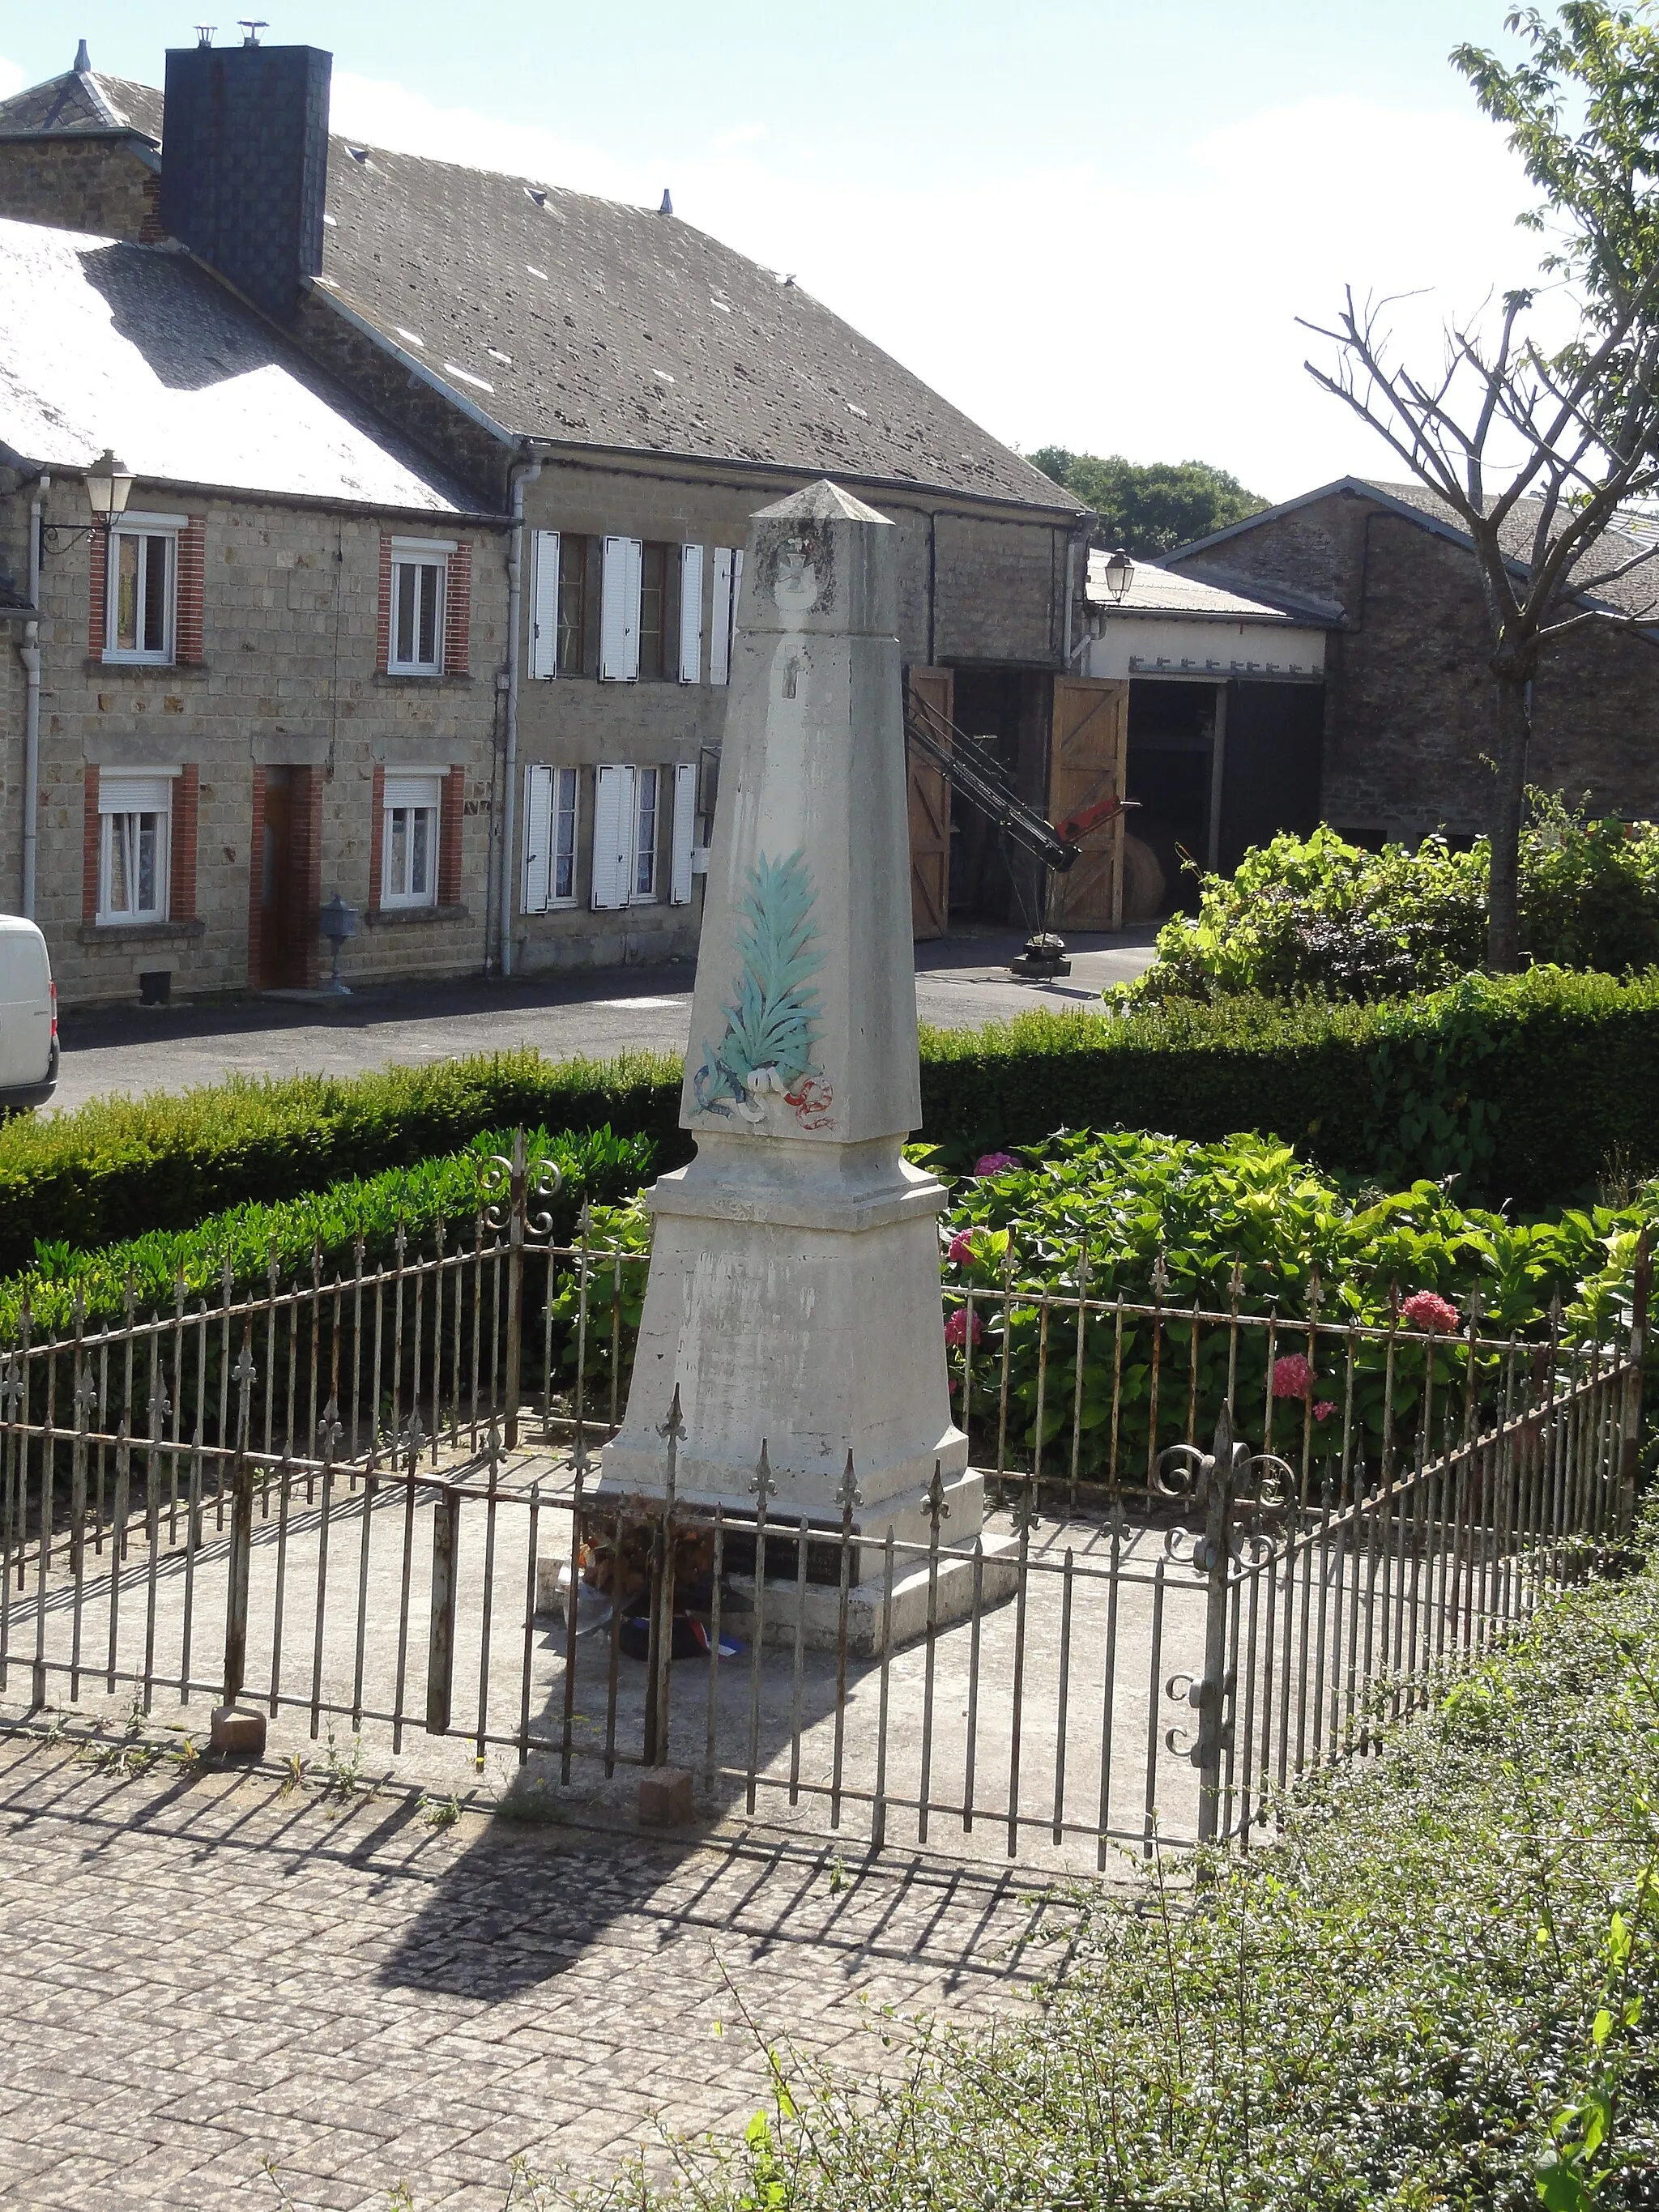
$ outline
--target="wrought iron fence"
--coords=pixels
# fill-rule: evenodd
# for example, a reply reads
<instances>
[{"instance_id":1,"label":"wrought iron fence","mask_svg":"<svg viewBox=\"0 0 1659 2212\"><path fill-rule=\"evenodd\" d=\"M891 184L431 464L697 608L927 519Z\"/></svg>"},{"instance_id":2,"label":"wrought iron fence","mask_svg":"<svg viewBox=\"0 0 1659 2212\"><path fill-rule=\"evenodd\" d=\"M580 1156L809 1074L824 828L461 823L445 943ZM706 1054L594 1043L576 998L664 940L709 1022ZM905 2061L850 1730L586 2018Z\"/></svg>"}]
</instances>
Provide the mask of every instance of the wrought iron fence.
<instances>
[{"instance_id":1,"label":"wrought iron fence","mask_svg":"<svg viewBox=\"0 0 1659 2212\"><path fill-rule=\"evenodd\" d=\"M35 1334L0 1352L0 1692L22 1670L33 1703L130 1693L139 1705L251 1698L308 1735L349 1724L441 1784L504 1760L511 1783L610 1803L640 1770L672 1763L696 1777L705 1813L792 1821L864 1838L1103 1866L1112 1848L1250 1839L1308 1767L1370 1749L1383 1716L1406 1709L1625 1539L1633 1511L1649 1270L1643 1253L1630 1323L1571 1342L1556 1320L1537 1341L1389 1319L1386 1326L1243 1312L1095 1294L1085 1256L1067 1289L967 1292L951 1301L955 1400L988 1480L985 1527L957 1535L936 1482L918 1542L864 1512L850 1456L836 1522L790 1510L791 1473L763 1455L743 1508L705 1512L676 1496L679 1402L663 1407L663 1495L620 1498L601 1486L597 1448L618 1424L647 1252L552 1241L520 1141L492 1174L466 1237L399 1243L390 1264L221 1288L217 1299Z\"/></svg>"}]
</instances>

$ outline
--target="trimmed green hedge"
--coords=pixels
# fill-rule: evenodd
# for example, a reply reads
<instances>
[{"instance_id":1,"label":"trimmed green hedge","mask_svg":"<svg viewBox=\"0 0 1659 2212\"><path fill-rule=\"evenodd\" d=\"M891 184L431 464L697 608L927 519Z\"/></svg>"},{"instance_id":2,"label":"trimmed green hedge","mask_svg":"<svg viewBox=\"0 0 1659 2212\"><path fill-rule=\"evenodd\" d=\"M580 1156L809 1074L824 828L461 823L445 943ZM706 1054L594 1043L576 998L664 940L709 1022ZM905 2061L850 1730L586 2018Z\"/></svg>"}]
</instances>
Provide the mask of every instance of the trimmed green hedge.
<instances>
[{"instance_id":1,"label":"trimmed green hedge","mask_svg":"<svg viewBox=\"0 0 1659 2212\"><path fill-rule=\"evenodd\" d=\"M627 1055L606 1063L576 1060L556 1064L526 1048L343 1079L310 1075L276 1081L240 1079L174 1095L103 1098L56 1117L21 1116L0 1127L0 1275L14 1274L33 1260L37 1242L91 1249L160 1230L184 1230L226 1208L252 1200L269 1203L455 1152L484 1132L520 1126L577 1132L608 1127L618 1134L676 1138L680 1066L666 1055Z\"/></svg>"},{"instance_id":2,"label":"trimmed green hedge","mask_svg":"<svg viewBox=\"0 0 1659 2212\"><path fill-rule=\"evenodd\" d=\"M1250 1128L1281 1136L1322 1166L1396 1186L1458 1172L1461 1195L1538 1209L1571 1200L1612 1170L1659 1168L1659 970L1632 981L1540 968L1516 978L1477 976L1424 999L1364 1006L1241 1000L1108 1015L1036 1013L979 1031L923 1031L923 1132L955 1165L1006 1143L1036 1144L1057 1127L1139 1127L1207 1142ZM343 1080L240 1081L171 1097L102 1100L56 1118L21 1117L0 1128L0 1274L31 1261L37 1241L94 1248L158 1228L179 1229L249 1199L270 1201L457 1150L482 1131L515 1125L655 1135L661 1167L676 1165L690 1150L678 1126L680 1064L665 1054L554 1064L521 1050Z\"/></svg>"},{"instance_id":3,"label":"trimmed green hedge","mask_svg":"<svg viewBox=\"0 0 1659 2212\"><path fill-rule=\"evenodd\" d=\"M929 1033L922 1059L923 1127L955 1165L1000 1143L1033 1144L1057 1127L1139 1127L1207 1142L1247 1128L1279 1135L1324 1168L1395 1186L1458 1173L1460 1197L1540 1210L1586 1194L1601 1179L1659 1166L1659 971L1626 983L1606 976L1538 968L1513 978L1473 977L1422 1000L1368 1005L1238 1000L1124 1013L1117 1018L1033 1016L980 1033Z\"/></svg>"},{"instance_id":4,"label":"trimmed green hedge","mask_svg":"<svg viewBox=\"0 0 1659 2212\"><path fill-rule=\"evenodd\" d=\"M350 1272L359 1237L368 1266L390 1263L400 1227L412 1249L430 1251L432 1237L443 1224L448 1249L470 1238L478 1207L482 1162L511 1146L511 1133L487 1131L460 1152L270 1203L250 1200L183 1230L160 1229L91 1251L42 1243L35 1264L0 1282L0 1344L15 1335L27 1299L35 1332L69 1328L77 1291L88 1324L120 1316L129 1289L138 1312L167 1307L181 1281L188 1301L216 1295L227 1261L239 1286L260 1284L273 1264L281 1282L307 1273L316 1253L325 1274ZM530 1166L551 1157L562 1179L557 1194L537 1200L536 1211L550 1215L556 1241L571 1237L584 1201L600 1208L632 1198L653 1172L658 1144L647 1135L618 1136L607 1127L574 1133L526 1133Z\"/></svg>"}]
</instances>

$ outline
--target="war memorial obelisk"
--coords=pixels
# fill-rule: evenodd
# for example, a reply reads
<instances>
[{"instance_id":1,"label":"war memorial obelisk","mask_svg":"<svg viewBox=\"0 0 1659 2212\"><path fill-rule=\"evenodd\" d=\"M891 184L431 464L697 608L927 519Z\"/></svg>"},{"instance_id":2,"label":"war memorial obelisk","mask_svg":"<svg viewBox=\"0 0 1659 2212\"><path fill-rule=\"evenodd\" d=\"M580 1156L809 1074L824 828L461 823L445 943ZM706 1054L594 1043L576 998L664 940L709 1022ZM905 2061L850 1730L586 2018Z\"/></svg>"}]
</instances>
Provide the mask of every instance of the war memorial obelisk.
<instances>
[{"instance_id":1,"label":"war memorial obelisk","mask_svg":"<svg viewBox=\"0 0 1659 2212\"><path fill-rule=\"evenodd\" d=\"M602 1455L601 1492L660 1496L665 1475L662 1425L678 1387L684 1426L676 1484L680 1503L753 1516L751 1481L764 1441L777 1487L768 1510L776 1522L838 1527L846 1455L854 1454L864 1581L854 1595L854 1638L867 1648L880 1540L927 1540L926 1494L938 1465L950 1500L946 1544L971 1544L982 1522L982 1487L951 1413L943 1335L938 1225L944 1187L902 1160L901 1147L921 1118L894 526L827 480L750 517L680 1122L697 1139L696 1159L653 1188L653 1249L625 1422ZM902 1592L894 1633L910 1626Z\"/></svg>"}]
</instances>

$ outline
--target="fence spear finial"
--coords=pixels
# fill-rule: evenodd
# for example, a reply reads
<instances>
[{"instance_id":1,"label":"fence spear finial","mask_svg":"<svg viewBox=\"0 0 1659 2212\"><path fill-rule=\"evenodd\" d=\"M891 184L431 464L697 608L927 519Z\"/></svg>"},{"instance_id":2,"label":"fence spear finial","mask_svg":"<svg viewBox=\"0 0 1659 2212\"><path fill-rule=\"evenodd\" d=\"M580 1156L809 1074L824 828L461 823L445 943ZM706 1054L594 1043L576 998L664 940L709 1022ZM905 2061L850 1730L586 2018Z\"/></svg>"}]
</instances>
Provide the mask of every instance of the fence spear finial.
<instances>
[{"instance_id":1,"label":"fence spear finial","mask_svg":"<svg viewBox=\"0 0 1659 2212\"><path fill-rule=\"evenodd\" d=\"M758 1498L761 1515L765 1514L769 1498L775 1494L777 1486L769 1463L768 1440L763 1437L756 1474L749 1484L750 1491Z\"/></svg>"}]
</instances>

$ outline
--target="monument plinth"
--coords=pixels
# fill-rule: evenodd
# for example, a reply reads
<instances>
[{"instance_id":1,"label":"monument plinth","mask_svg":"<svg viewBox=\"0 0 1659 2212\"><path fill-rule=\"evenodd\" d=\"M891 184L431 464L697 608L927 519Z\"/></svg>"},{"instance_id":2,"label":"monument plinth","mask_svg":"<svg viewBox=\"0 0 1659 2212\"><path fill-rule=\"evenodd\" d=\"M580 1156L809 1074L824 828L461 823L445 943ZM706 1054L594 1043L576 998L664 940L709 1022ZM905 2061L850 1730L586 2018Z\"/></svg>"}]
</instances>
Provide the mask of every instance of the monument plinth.
<instances>
[{"instance_id":1,"label":"monument plinth","mask_svg":"<svg viewBox=\"0 0 1659 2212\"><path fill-rule=\"evenodd\" d=\"M937 1216L946 1196L939 1182L903 1162L900 1148L921 1120L894 527L872 508L825 481L750 518L681 1114L697 1157L653 1188L653 1248L625 1423L602 1454L602 1491L660 1494L665 1470L660 1427L678 1386L686 1431L677 1467L678 1499L748 1517L763 1439L778 1485L768 1510L774 1523L839 1527L841 1480L850 1448L861 1501L854 1518L867 1571L878 1571L870 1539L927 1540L926 1492L939 1466L950 1504L946 1543L970 1544L982 1521L982 1489L951 1413L943 1334Z\"/></svg>"}]
</instances>

